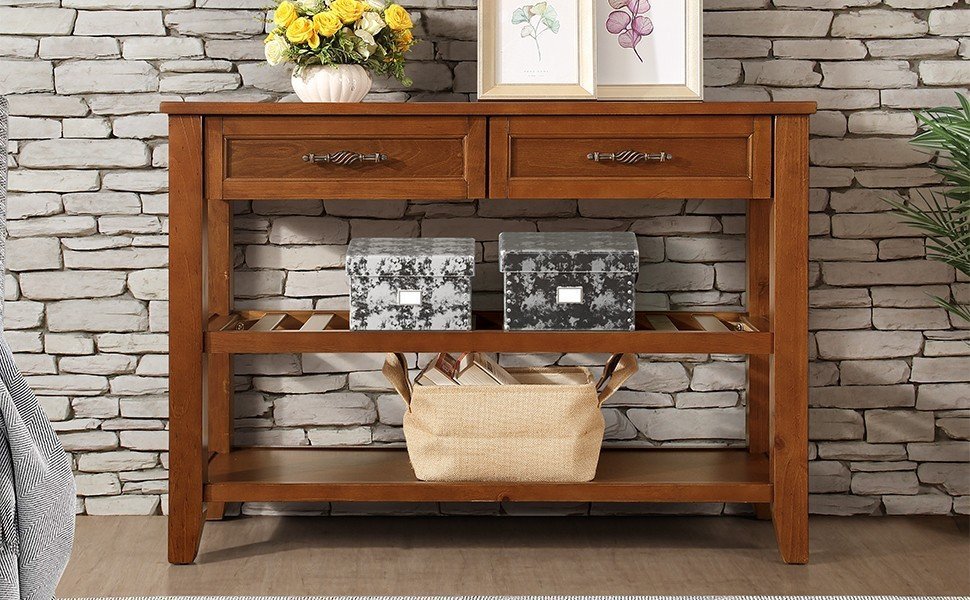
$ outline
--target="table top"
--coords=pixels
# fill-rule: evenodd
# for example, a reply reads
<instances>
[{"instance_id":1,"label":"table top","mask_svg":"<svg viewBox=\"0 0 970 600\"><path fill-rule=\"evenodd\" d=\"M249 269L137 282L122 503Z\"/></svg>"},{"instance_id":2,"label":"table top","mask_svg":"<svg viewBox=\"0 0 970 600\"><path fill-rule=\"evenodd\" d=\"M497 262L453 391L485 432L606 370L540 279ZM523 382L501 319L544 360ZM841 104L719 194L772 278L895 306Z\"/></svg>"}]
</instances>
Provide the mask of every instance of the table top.
<instances>
[{"instance_id":1,"label":"table top","mask_svg":"<svg viewBox=\"0 0 970 600\"><path fill-rule=\"evenodd\" d=\"M276 116L385 115L521 116L568 115L583 116L720 115L808 115L817 111L815 102L610 102L588 101L533 101L523 102L485 101L458 103L417 102L399 103L368 102L360 103L308 103L288 102L266 103L242 102L169 102L161 103L161 112L173 115L207 115L218 116L251 115Z\"/></svg>"}]
</instances>

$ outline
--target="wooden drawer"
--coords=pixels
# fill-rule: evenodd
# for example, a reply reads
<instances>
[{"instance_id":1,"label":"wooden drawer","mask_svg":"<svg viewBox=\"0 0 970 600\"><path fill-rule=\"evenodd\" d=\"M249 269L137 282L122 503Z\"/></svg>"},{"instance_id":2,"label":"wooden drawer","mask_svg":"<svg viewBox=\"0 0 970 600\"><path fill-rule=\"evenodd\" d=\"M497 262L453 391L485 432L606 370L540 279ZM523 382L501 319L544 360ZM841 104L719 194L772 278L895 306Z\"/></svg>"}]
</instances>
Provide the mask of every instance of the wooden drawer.
<instances>
[{"instance_id":1,"label":"wooden drawer","mask_svg":"<svg viewBox=\"0 0 970 600\"><path fill-rule=\"evenodd\" d=\"M771 196L771 118L758 116L552 116L493 118L490 127L490 198L767 198ZM637 153L655 155L645 159ZM662 152L665 160L656 160Z\"/></svg>"},{"instance_id":2,"label":"wooden drawer","mask_svg":"<svg viewBox=\"0 0 970 600\"><path fill-rule=\"evenodd\" d=\"M418 116L356 116L280 117L210 118L206 120L207 143L221 147L221 152L208 151L207 192L210 197L229 199L437 199L482 198L485 193L485 117L468 116L429 118Z\"/></svg>"}]
</instances>

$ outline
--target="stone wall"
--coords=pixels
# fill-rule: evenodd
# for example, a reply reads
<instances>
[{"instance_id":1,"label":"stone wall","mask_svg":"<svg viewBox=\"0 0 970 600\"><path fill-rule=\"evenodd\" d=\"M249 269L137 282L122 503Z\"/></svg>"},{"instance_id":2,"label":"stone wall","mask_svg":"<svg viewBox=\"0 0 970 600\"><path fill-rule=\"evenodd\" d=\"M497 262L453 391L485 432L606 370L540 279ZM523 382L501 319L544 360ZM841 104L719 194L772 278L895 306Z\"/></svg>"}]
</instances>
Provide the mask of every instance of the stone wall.
<instances>
[{"instance_id":1,"label":"stone wall","mask_svg":"<svg viewBox=\"0 0 970 600\"><path fill-rule=\"evenodd\" d=\"M0 94L9 95L12 110L6 336L78 468L79 510L92 514L153 513L165 511L167 453L167 172L166 118L156 112L161 99L270 101L289 96L287 73L261 64L262 0L0 0ZM906 140L917 128L910 109L950 103L970 85L970 6L957 0L707 0L705 17L706 91L708 100L816 100L821 111L812 119L811 508L818 514L970 513L970 332L933 304L930 294L970 301L970 284L947 266L925 260L924 240L886 211L882 197L913 198L939 180ZM480 240L479 302L494 302L501 288L495 262L497 233L504 230L633 230L640 235L643 264L639 287L641 305L740 306L744 275L744 204L730 201L593 202L568 200L530 203L299 202L239 204L237 221L237 288L241 307L341 307L347 290L341 269L345 243L353 236L470 235ZM371 444L400 441L401 402L386 390L375 355L305 355L238 359L237 442L291 445ZM606 408L610 440L636 440L645 445L743 443L743 360L726 356L643 357L641 374ZM423 39L408 70L416 81L412 91L379 83L371 100L469 100L475 92L475 0L412 0ZM598 364L602 356L503 356L505 363ZM614 507L570 506L569 513L616 511ZM720 513L722 505L702 505L692 509ZM451 506L413 509L452 512ZM333 514L354 509L334 504Z\"/></svg>"}]
</instances>

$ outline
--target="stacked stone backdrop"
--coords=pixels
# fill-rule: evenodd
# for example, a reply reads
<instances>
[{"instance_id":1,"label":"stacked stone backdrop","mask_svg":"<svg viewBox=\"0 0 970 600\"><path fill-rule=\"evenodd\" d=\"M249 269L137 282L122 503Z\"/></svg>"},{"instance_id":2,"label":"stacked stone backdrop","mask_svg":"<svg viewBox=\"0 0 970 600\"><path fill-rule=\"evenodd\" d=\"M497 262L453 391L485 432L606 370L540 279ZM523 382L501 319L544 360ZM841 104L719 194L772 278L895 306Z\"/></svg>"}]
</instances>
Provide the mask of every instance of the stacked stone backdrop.
<instances>
[{"instance_id":1,"label":"stacked stone backdrop","mask_svg":"<svg viewBox=\"0 0 970 600\"><path fill-rule=\"evenodd\" d=\"M164 99L270 101L291 96L286 71L261 64L266 0L0 0L0 94L9 95L12 112L6 335L77 465L80 513L108 514L165 512L167 464L167 121L156 109ZM925 259L925 241L887 212L882 197L919 199L916 191L939 183L925 156L906 144L917 127L911 109L952 103L970 84L970 6L959 0L707 0L705 17L706 93L709 100L816 100L820 110L812 120L811 283L811 510L831 514L970 513L970 331L933 304L930 293L970 303L970 283L951 268ZM632 230L639 235L643 263L639 286L641 306L740 306L744 279L744 203L726 201L605 202L565 200L542 202L298 202L238 204L236 293L241 307L343 307L348 289L341 267L349 237L471 235L479 241L478 303L494 305L501 288L495 243L500 230ZM237 359L239 444L322 445L400 442L402 405L379 375L380 355L296 355ZM643 357L641 374L607 407L608 437L647 445L744 443L744 357L704 356ZM475 0L410 0L423 39L408 69L416 84L409 90L378 82L370 100L470 100L475 94ZM508 355L503 362L598 364L603 356ZM565 506L570 513L623 511L630 507ZM446 505L387 509L450 512L468 509ZM335 504L306 511L341 513L356 508ZM688 510L720 513L722 505L701 505ZM271 510L255 504L247 512Z\"/></svg>"}]
</instances>

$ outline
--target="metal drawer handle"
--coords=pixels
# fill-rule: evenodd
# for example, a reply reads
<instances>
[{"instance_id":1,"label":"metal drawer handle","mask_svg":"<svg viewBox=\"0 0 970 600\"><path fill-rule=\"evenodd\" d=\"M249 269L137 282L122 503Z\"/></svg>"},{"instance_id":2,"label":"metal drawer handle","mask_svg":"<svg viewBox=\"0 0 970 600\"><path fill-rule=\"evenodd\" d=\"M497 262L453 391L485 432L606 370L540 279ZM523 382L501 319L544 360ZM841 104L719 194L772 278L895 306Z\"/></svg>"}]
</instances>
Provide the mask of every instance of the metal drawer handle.
<instances>
[{"instance_id":1,"label":"metal drawer handle","mask_svg":"<svg viewBox=\"0 0 970 600\"><path fill-rule=\"evenodd\" d=\"M614 162L622 164L634 164L646 161L654 161L663 162L674 159L672 155L663 151L652 154L629 150L614 153L596 152L589 153L587 156L588 160L595 162Z\"/></svg>"},{"instance_id":2,"label":"metal drawer handle","mask_svg":"<svg viewBox=\"0 0 970 600\"><path fill-rule=\"evenodd\" d=\"M388 155L380 153L363 153L347 151L340 151L327 154L307 154L302 157L304 162L313 163L325 163L345 166L354 164L360 162L367 162L380 163L388 160Z\"/></svg>"}]
</instances>

